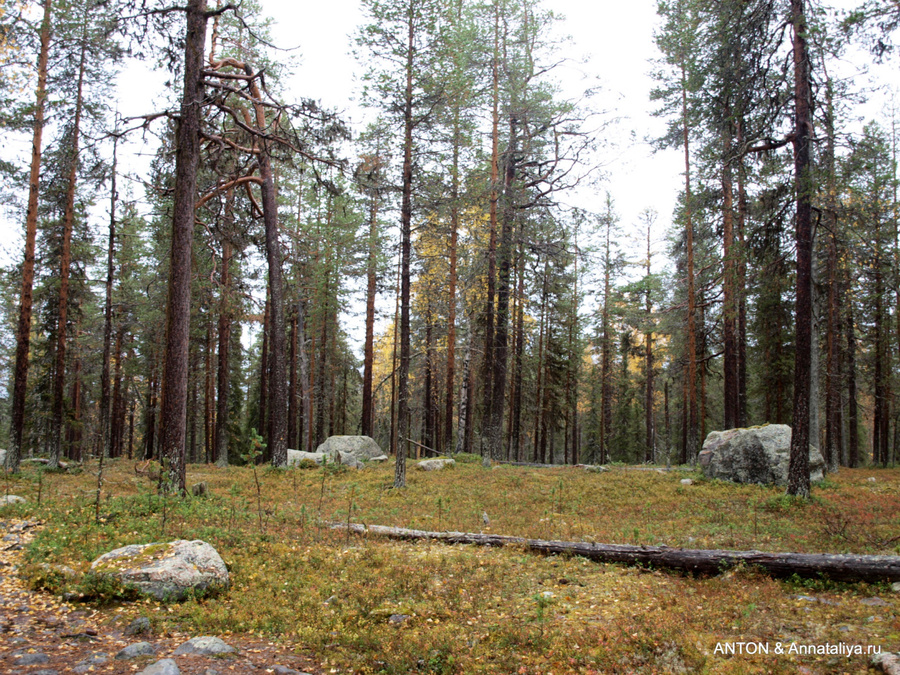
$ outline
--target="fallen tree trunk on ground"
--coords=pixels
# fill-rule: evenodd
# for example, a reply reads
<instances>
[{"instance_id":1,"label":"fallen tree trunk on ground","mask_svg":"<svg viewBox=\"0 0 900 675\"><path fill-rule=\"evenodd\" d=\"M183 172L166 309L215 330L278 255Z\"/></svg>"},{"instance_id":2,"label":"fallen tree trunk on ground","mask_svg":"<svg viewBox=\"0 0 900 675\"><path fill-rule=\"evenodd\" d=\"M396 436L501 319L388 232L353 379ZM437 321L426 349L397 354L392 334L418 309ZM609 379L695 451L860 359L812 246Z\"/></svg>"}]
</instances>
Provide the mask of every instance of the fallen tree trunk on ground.
<instances>
[{"instance_id":1,"label":"fallen tree trunk on ground","mask_svg":"<svg viewBox=\"0 0 900 675\"><path fill-rule=\"evenodd\" d=\"M892 582L900 580L900 557L867 555L785 553L772 553L756 551L707 550L671 548L664 546L640 546L540 540L500 535L456 532L436 532L372 525L339 523L330 525L334 529L343 529L361 535L377 535L399 540L429 540L452 544L470 544L495 547L516 546L544 554L565 554L581 556L599 562L633 564L680 570L697 574L717 574L739 565L755 566L776 577L789 577L793 575L808 578L826 578L838 581Z\"/></svg>"}]
</instances>

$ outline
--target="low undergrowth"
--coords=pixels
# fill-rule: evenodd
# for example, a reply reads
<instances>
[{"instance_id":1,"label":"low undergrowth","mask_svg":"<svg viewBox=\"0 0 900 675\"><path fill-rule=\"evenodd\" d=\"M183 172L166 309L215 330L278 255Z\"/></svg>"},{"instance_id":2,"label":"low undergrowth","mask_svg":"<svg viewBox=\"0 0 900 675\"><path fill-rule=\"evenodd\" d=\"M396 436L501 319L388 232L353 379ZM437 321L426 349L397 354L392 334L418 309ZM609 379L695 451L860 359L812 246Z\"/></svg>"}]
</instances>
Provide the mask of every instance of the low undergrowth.
<instances>
[{"instance_id":1,"label":"low undergrowth","mask_svg":"<svg viewBox=\"0 0 900 675\"><path fill-rule=\"evenodd\" d=\"M164 497L126 461L109 462L99 515L96 519L93 464L78 475L25 473L10 480L12 492L30 500L0 512L42 519L46 524L26 553L35 586L107 604L104 609L112 623L147 615L159 630L178 628L202 634L248 633L284 641L319 658L326 671L386 673L709 672L796 672L801 665L819 672L865 672L866 658L826 655L724 655L721 646L741 642L780 645L857 644L895 650L900 642L900 603L888 587L809 580L775 581L748 568L702 579L651 570L597 564L577 558L535 556L513 548L498 550L358 538L323 527L324 521L359 522L438 530L482 531L539 538L690 547L897 554L900 525L900 470L841 470L808 503L785 499L780 489L724 484L692 475L694 485L682 485L683 472L626 471L590 473L578 469L484 468L475 462L460 462L451 471L410 473L407 490L389 490L394 468L383 466L338 473L328 469L258 470L259 491L250 468L189 467L189 483L207 481L210 494L201 498ZM87 574L91 560L117 546L177 539L204 539L217 548L231 571L232 586L226 593L167 606L148 600L131 601ZM54 572L60 564L75 569L75 576Z\"/></svg>"}]
</instances>

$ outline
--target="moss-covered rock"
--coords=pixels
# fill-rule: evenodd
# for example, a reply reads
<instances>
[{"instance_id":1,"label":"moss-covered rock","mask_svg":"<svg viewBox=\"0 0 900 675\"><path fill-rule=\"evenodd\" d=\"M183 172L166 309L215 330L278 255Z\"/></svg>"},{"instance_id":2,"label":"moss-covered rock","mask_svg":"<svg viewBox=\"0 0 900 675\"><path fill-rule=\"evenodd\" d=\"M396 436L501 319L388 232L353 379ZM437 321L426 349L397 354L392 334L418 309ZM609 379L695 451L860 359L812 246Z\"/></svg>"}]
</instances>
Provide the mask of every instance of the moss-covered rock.
<instances>
[{"instance_id":1,"label":"moss-covered rock","mask_svg":"<svg viewBox=\"0 0 900 675\"><path fill-rule=\"evenodd\" d=\"M126 546L105 554L92 563L91 571L94 575L110 577L142 594L151 596L164 601L179 601L191 595L212 593L227 588L229 584L229 575L226 567L217 551L206 542L178 540L173 542Z\"/></svg>"}]
</instances>

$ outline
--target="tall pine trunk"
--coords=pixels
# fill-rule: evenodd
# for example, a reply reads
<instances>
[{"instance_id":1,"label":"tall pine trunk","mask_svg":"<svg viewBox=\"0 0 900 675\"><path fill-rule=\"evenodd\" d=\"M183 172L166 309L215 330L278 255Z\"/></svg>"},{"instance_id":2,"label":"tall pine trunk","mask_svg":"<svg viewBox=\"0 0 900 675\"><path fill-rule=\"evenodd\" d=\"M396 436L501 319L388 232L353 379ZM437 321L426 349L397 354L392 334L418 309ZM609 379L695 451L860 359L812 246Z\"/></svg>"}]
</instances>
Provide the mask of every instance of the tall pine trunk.
<instances>
[{"instance_id":1,"label":"tall pine trunk","mask_svg":"<svg viewBox=\"0 0 900 675\"><path fill-rule=\"evenodd\" d=\"M40 48L38 62L38 80L34 118L28 201L26 215L25 247L20 301L16 334L16 352L11 417L10 447L5 460L7 469L12 472L18 472L22 451L30 351L30 339L33 302L33 288L40 174L46 93L52 0L44 0L40 37Z\"/></svg>"},{"instance_id":2,"label":"tall pine trunk","mask_svg":"<svg viewBox=\"0 0 900 675\"><path fill-rule=\"evenodd\" d=\"M373 372L374 368L374 336L375 308L377 289L377 221L379 201L377 190L373 188L370 200L367 275L366 312L364 353L364 369L362 399L361 435L373 437L374 432ZM381 161L377 156L375 162Z\"/></svg>"},{"instance_id":3,"label":"tall pine trunk","mask_svg":"<svg viewBox=\"0 0 900 675\"><path fill-rule=\"evenodd\" d=\"M687 341L686 350L685 389L687 396L686 436L682 451L682 463L693 462L697 455L699 448L698 427L701 423L699 419L697 395L697 360L696 303L694 269L693 220L693 210L691 186L691 171L689 137L689 126L687 100L687 74L683 60L681 70L682 106L682 127L685 168L685 229L687 296Z\"/></svg>"},{"instance_id":4,"label":"tall pine trunk","mask_svg":"<svg viewBox=\"0 0 900 675\"><path fill-rule=\"evenodd\" d=\"M492 374L490 416L487 436L488 446L485 456L497 461L503 457L503 441L502 437L505 402L508 356L509 312L513 220L515 211L513 184L516 172L517 138L517 122L515 115L511 115L509 122L510 132L509 145L504 155L503 199L500 224L501 228L499 243L497 251L497 302L492 361Z\"/></svg>"},{"instance_id":5,"label":"tall pine trunk","mask_svg":"<svg viewBox=\"0 0 900 675\"><path fill-rule=\"evenodd\" d=\"M229 462L229 435L228 405L231 373L230 366L231 333L232 329L231 300L231 275L230 270L233 251L228 232L223 238L220 280L220 303L218 323L218 352L215 448L214 454L217 466L226 467ZM230 226L233 222L233 193L229 191L226 201L226 221Z\"/></svg>"},{"instance_id":6,"label":"tall pine trunk","mask_svg":"<svg viewBox=\"0 0 900 675\"><path fill-rule=\"evenodd\" d=\"M207 0L188 0L186 9L187 23L182 99L176 138L176 160L173 217L166 323L166 340L163 371L161 423L162 431L160 454L167 467L167 489L183 494L185 490L185 454L191 291L191 258L196 197L196 183L200 152L200 132L204 87L202 77L207 19Z\"/></svg>"},{"instance_id":7,"label":"tall pine trunk","mask_svg":"<svg viewBox=\"0 0 900 675\"><path fill-rule=\"evenodd\" d=\"M460 120L458 104L454 111L453 144L453 155L451 171L449 264L448 299L447 356L445 383L445 403L444 446L448 451L452 447L453 433L453 415L455 391L456 346L457 258L459 219L459 180Z\"/></svg>"},{"instance_id":8,"label":"tall pine trunk","mask_svg":"<svg viewBox=\"0 0 900 675\"><path fill-rule=\"evenodd\" d=\"M394 488L406 487L406 462L409 424L410 315L411 238L413 171L412 153L413 149L413 76L415 48L414 9L412 0L410 0L408 20L408 37L406 55L406 85L403 111L404 127L402 182L401 192L400 293L400 360L398 376L398 442L396 458Z\"/></svg>"},{"instance_id":9,"label":"tall pine trunk","mask_svg":"<svg viewBox=\"0 0 900 675\"><path fill-rule=\"evenodd\" d=\"M793 422L787 493L795 496L810 497L809 451L810 445L811 374L813 345L812 306L812 268L813 234L811 214L812 170L810 141L812 134L812 106L810 62L807 50L806 35L807 31L804 0L791 0L791 18L793 26L793 43L795 127L793 136L796 208L795 232L797 252L797 271L795 305L795 356Z\"/></svg>"},{"instance_id":10,"label":"tall pine trunk","mask_svg":"<svg viewBox=\"0 0 900 675\"><path fill-rule=\"evenodd\" d=\"M482 372L483 398L481 451L485 464L489 464L492 452L491 437L493 423L492 406L495 399L493 395L495 350L497 343L494 335L496 284L497 240L499 188L499 6L495 0L494 42L492 64L492 115L489 220L489 236L487 256L487 292L484 317L485 327L484 355Z\"/></svg>"},{"instance_id":11,"label":"tall pine trunk","mask_svg":"<svg viewBox=\"0 0 900 675\"><path fill-rule=\"evenodd\" d=\"M732 142L730 131L730 122L727 121L724 141L725 157L722 168L723 212L723 327L724 349L723 366L724 394L724 425L726 429L739 427L739 408L740 404L739 385L738 324L737 271L733 200L733 183L730 153Z\"/></svg>"},{"instance_id":12,"label":"tall pine trunk","mask_svg":"<svg viewBox=\"0 0 900 675\"><path fill-rule=\"evenodd\" d=\"M49 448L49 467L54 468L58 467L61 449L65 410L64 394L66 375L66 358L71 257L71 244L75 214L75 197L79 159L79 141L81 121L83 109L83 91L87 52L87 5L85 5L84 25L82 29L74 118L71 143L68 160L70 162L63 223L63 235L59 279L58 318L56 341L56 360Z\"/></svg>"}]
</instances>

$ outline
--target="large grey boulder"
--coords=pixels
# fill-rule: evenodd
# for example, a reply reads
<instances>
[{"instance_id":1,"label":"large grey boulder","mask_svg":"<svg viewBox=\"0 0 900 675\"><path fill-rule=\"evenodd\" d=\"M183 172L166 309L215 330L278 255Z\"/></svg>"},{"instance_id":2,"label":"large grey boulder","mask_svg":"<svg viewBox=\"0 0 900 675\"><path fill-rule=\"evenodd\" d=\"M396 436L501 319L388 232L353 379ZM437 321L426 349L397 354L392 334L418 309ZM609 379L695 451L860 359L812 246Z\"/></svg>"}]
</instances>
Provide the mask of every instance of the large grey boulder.
<instances>
[{"instance_id":1,"label":"large grey boulder","mask_svg":"<svg viewBox=\"0 0 900 675\"><path fill-rule=\"evenodd\" d=\"M787 425L774 424L758 427L742 428L711 432L707 437L698 458L700 466L707 477L741 483L772 484L783 486L787 485L791 438L791 428ZM823 480L824 460L818 449L810 445L810 478L814 482Z\"/></svg>"},{"instance_id":2,"label":"large grey boulder","mask_svg":"<svg viewBox=\"0 0 900 675\"><path fill-rule=\"evenodd\" d=\"M367 436L358 436L340 435L338 436L332 436L327 439L317 448L317 452L321 452L326 453L334 457L339 453L353 455L356 459L364 461L383 456L384 453L374 440Z\"/></svg>"},{"instance_id":3,"label":"large grey boulder","mask_svg":"<svg viewBox=\"0 0 900 675\"><path fill-rule=\"evenodd\" d=\"M206 542L178 540L173 542L126 546L105 554L92 563L91 570L95 574L115 577L125 585L137 589L140 593L154 597L159 600L182 600L192 593L223 590L229 585L229 575L226 567L217 551Z\"/></svg>"}]
</instances>

